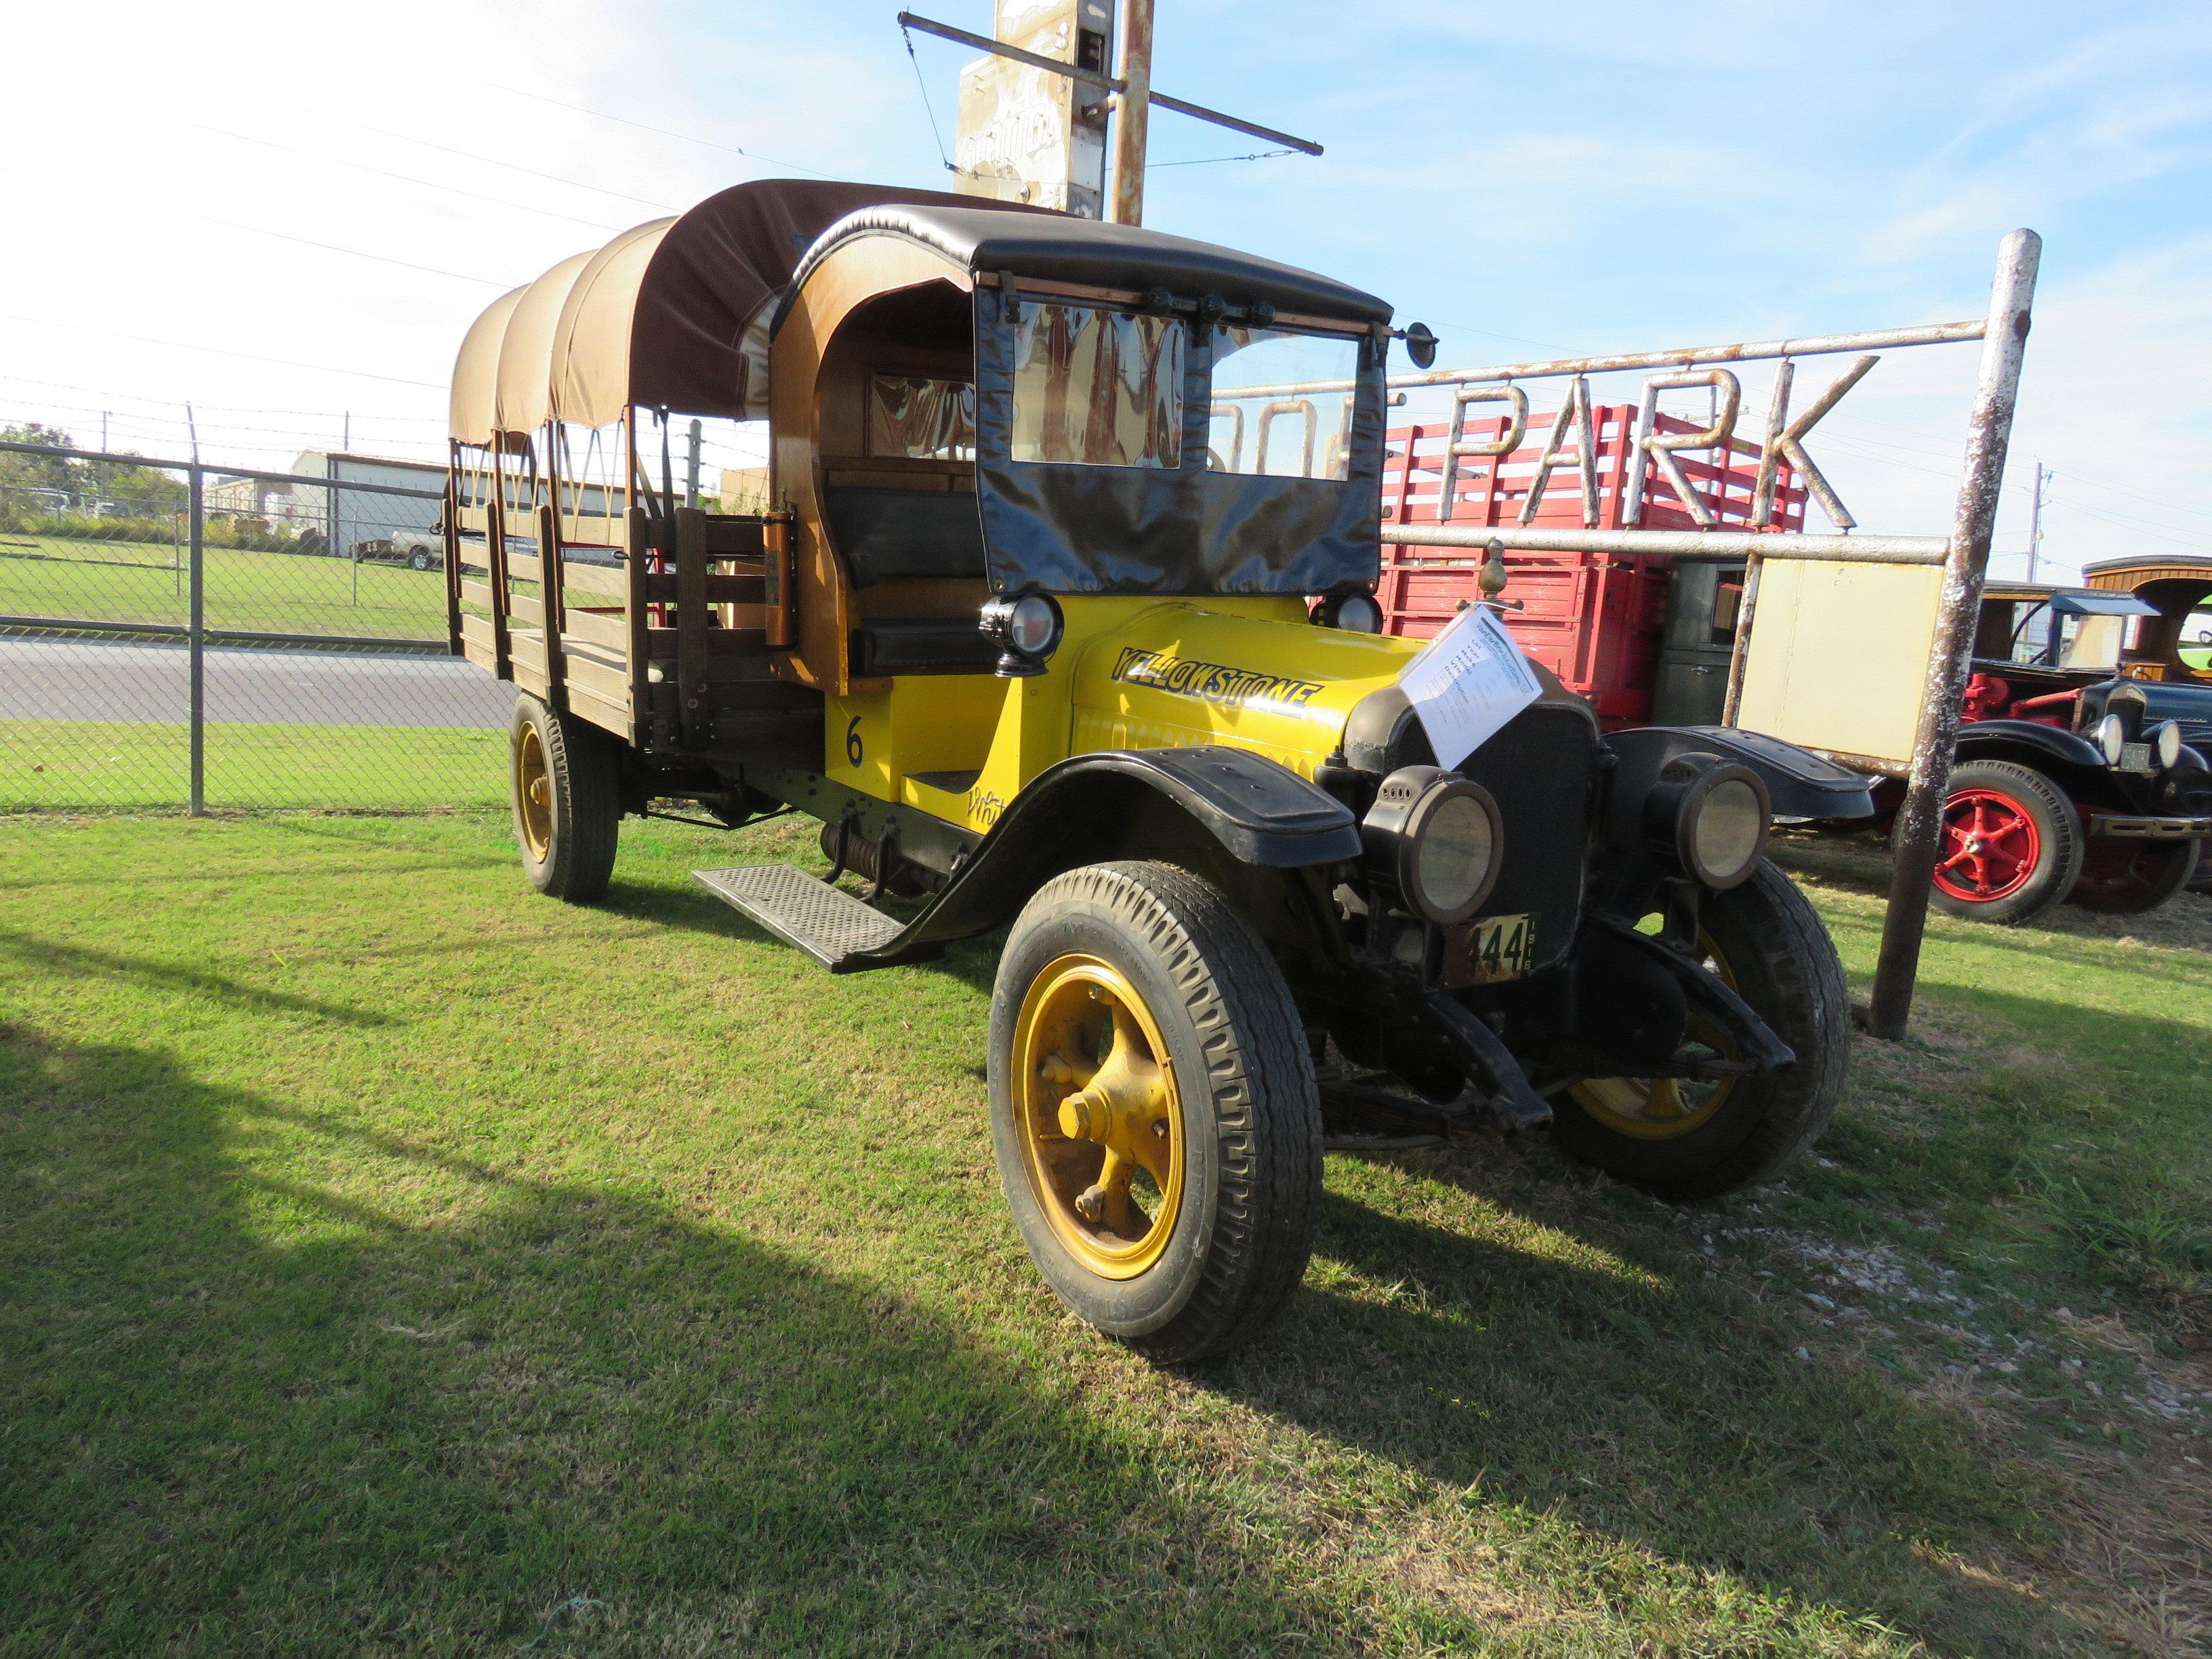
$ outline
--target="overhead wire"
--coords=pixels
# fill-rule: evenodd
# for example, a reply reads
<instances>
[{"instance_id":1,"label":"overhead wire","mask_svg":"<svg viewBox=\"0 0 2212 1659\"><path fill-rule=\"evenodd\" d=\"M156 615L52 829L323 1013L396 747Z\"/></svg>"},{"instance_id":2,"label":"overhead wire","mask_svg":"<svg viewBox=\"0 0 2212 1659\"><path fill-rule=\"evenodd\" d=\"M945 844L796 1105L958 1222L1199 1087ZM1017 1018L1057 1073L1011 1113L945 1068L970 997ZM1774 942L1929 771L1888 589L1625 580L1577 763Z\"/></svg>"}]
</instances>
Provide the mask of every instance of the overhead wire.
<instances>
[{"instance_id":1,"label":"overhead wire","mask_svg":"<svg viewBox=\"0 0 2212 1659\"><path fill-rule=\"evenodd\" d=\"M431 189L518 210L559 219L611 234L626 227L545 209L436 180L422 179L342 157L326 155L301 146L234 131L203 123L189 122L185 125L237 141L297 155L323 164L342 167L424 188Z\"/></svg>"},{"instance_id":2,"label":"overhead wire","mask_svg":"<svg viewBox=\"0 0 2212 1659\"><path fill-rule=\"evenodd\" d=\"M443 393L450 388L443 382L427 382L414 379L264 355L104 328L51 318L27 318L19 314L0 313L0 320L13 321L37 327L58 327L168 348L223 356L319 373L326 373L426 388Z\"/></svg>"},{"instance_id":3,"label":"overhead wire","mask_svg":"<svg viewBox=\"0 0 2212 1659\"><path fill-rule=\"evenodd\" d=\"M246 95L283 109L401 141L552 182L631 202L665 214L684 210L678 205L524 166L500 158L423 138L419 136L273 98L264 93L246 92Z\"/></svg>"},{"instance_id":4,"label":"overhead wire","mask_svg":"<svg viewBox=\"0 0 2212 1659\"><path fill-rule=\"evenodd\" d=\"M433 266L208 215L163 202L147 204L153 210L244 234L258 235L327 252L445 277L503 289L519 285L512 282ZM37 176L15 167L0 165L0 173L33 180Z\"/></svg>"},{"instance_id":5,"label":"overhead wire","mask_svg":"<svg viewBox=\"0 0 2212 1659\"><path fill-rule=\"evenodd\" d=\"M773 166L792 167L819 178L831 179L836 176L804 164L673 129L643 122L538 93L493 82L479 80L476 84L599 119L647 131Z\"/></svg>"}]
</instances>

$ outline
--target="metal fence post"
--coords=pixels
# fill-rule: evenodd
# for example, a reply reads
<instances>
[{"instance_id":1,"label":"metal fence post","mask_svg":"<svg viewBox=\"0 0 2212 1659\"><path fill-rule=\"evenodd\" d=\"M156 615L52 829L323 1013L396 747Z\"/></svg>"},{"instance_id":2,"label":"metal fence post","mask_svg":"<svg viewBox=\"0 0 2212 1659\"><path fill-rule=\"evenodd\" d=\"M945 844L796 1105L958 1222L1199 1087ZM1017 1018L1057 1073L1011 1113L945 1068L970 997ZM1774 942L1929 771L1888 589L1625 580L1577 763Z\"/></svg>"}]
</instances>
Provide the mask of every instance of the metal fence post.
<instances>
[{"instance_id":1,"label":"metal fence post","mask_svg":"<svg viewBox=\"0 0 2212 1659\"><path fill-rule=\"evenodd\" d=\"M2001 245L1991 294L1949 554L1946 561L1905 799L1893 828L1893 873L1867 1025L1874 1036L1893 1041L1904 1036L1913 993L1941 830L1942 809L1962 712L1963 697L1999 498L2041 249L2041 239L2032 230L2010 232Z\"/></svg>"},{"instance_id":2,"label":"metal fence post","mask_svg":"<svg viewBox=\"0 0 2212 1659\"><path fill-rule=\"evenodd\" d=\"M189 816L204 816L204 471L195 461L189 471L190 539L188 650L189 665Z\"/></svg>"}]
</instances>

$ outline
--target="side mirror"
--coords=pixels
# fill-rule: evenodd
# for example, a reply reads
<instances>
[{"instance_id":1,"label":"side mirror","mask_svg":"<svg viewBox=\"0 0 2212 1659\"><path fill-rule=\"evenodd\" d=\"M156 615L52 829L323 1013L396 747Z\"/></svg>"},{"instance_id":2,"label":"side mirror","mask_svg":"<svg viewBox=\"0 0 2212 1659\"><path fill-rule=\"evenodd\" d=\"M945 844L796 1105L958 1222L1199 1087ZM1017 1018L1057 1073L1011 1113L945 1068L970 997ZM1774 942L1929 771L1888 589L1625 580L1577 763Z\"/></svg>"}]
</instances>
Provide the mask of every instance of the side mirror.
<instances>
[{"instance_id":1,"label":"side mirror","mask_svg":"<svg viewBox=\"0 0 2212 1659\"><path fill-rule=\"evenodd\" d=\"M1438 342L1437 337L1424 324L1415 321L1401 331L1401 337L1404 342L1408 357L1417 368L1425 369L1431 368L1435 362Z\"/></svg>"}]
</instances>

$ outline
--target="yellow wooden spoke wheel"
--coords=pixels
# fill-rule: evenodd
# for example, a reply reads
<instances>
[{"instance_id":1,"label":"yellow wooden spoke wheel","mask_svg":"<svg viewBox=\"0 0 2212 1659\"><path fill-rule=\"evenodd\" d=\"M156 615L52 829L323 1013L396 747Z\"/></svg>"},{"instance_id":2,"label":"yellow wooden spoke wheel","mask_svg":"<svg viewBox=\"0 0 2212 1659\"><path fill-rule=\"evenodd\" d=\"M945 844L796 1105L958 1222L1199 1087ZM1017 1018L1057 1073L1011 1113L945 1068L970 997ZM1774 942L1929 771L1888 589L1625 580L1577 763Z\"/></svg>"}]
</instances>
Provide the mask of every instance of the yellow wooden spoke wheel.
<instances>
[{"instance_id":1,"label":"yellow wooden spoke wheel","mask_svg":"<svg viewBox=\"0 0 2212 1659\"><path fill-rule=\"evenodd\" d=\"M1721 1112L1736 1080L1731 1078L1705 1081L1668 1077L1622 1077L1587 1079L1571 1089L1575 1100L1599 1121L1619 1133L1642 1139L1662 1139L1692 1133ZM1686 1045L1728 1055L1735 1051L1723 1035L1693 1016L1688 1028ZM1733 988L1738 984L1727 960L1709 932L1700 930L1698 944L1703 965Z\"/></svg>"},{"instance_id":2,"label":"yellow wooden spoke wheel","mask_svg":"<svg viewBox=\"0 0 2212 1659\"><path fill-rule=\"evenodd\" d=\"M517 721L513 744L513 789L519 833L531 857L540 861L547 859L554 837L553 795L543 734L536 719L526 716Z\"/></svg>"},{"instance_id":3,"label":"yellow wooden spoke wheel","mask_svg":"<svg viewBox=\"0 0 2212 1659\"><path fill-rule=\"evenodd\" d=\"M524 869L538 890L575 902L590 902L605 893L614 861L623 809L619 753L607 734L575 716L550 708L540 698L520 695L510 725L510 780L514 823Z\"/></svg>"},{"instance_id":4,"label":"yellow wooden spoke wheel","mask_svg":"<svg viewBox=\"0 0 2212 1659\"><path fill-rule=\"evenodd\" d=\"M1085 1322L1164 1363L1178 1363L1237 1347L1293 1292L1308 1259L1322 1190L1320 1109L1308 1047L1287 983L1257 933L1219 890L1188 871L1158 862L1132 861L1079 867L1046 882L1018 916L1000 959L992 1003L989 1076L993 1143L1002 1185L1022 1241L1053 1291Z\"/></svg>"},{"instance_id":5,"label":"yellow wooden spoke wheel","mask_svg":"<svg viewBox=\"0 0 2212 1659\"><path fill-rule=\"evenodd\" d=\"M1091 1271L1108 1279L1132 1278L1156 1264L1172 1234L1185 1188L1184 1136L1174 1073L1158 1024L1125 975L1102 958L1078 951L1052 963L1032 981L1018 1018L1014 1042L1015 1085L1029 1175L1039 1206L1065 1248Z\"/></svg>"},{"instance_id":6,"label":"yellow wooden spoke wheel","mask_svg":"<svg viewBox=\"0 0 2212 1659\"><path fill-rule=\"evenodd\" d=\"M1748 881L1702 900L1698 950L1705 968L1732 989L1796 1057L1782 1068L1705 1080L1629 1075L1584 1079L1554 1098L1554 1135L1571 1154L1649 1192L1674 1200L1703 1200L1772 1178L1800 1155L1827 1123L1839 1098L1850 1037L1850 1006L1840 963L1820 918L1802 892L1772 866L1762 864ZM1739 1048L1691 1004L1678 1055L1702 1052L1735 1059Z\"/></svg>"}]
</instances>

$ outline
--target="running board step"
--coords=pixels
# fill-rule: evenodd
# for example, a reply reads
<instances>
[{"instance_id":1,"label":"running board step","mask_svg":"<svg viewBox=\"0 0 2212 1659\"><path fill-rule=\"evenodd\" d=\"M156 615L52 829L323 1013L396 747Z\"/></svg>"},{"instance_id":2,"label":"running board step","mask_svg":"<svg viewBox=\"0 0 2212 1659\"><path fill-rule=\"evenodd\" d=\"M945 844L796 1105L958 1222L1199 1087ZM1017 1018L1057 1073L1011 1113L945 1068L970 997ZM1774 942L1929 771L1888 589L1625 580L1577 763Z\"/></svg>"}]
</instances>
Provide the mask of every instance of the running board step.
<instances>
[{"instance_id":1,"label":"running board step","mask_svg":"<svg viewBox=\"0 0 2212 1659\"><path fill-rule=\"evenodd\" d=\"M696 881L775 936L800 950L832 973L860 971L885 963L853 960L892 942L903 930L903 923L789 864L774 864L693 872Z\"/></svg>"}]
</instances>

